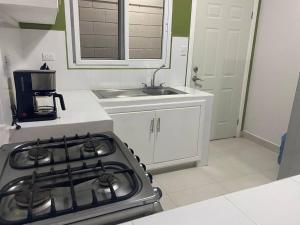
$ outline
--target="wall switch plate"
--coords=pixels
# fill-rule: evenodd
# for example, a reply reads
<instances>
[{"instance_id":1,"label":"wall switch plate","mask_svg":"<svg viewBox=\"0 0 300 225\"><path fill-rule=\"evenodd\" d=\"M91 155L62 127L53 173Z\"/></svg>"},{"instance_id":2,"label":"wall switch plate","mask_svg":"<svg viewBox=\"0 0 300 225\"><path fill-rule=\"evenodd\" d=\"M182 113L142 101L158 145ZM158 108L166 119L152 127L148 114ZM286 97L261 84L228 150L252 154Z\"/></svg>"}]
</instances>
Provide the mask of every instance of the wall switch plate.
<instances>
[{"instance_id":1,"label":"wall switch plate","mask_svg":"<svg viewBox=\"0 0 300 225\"><path fill-rule=\"evenodd\" d=\"M42 54L42 61L55 61L56 59L55 54L50 52L45 52L43 53Z\"/></svg>"},{"instance_id":2,"label":"wall switch plate","mask_svg":"<svg viewBox=\"0 0 300 225\"><path fill-rule=\"evenodd\" d=\"M188 46L186 45L181 45L180 48L180 55L183 56L187 56L188 52Z\"/></svg>"}]
</instances>

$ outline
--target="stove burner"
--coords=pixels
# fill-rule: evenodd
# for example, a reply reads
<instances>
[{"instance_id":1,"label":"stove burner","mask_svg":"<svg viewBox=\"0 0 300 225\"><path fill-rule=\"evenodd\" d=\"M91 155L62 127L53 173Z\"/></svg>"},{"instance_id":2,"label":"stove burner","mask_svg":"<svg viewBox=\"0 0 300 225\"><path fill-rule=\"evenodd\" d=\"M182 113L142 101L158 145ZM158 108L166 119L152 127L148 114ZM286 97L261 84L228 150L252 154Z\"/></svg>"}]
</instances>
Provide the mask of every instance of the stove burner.
<instances>
[{"instance_id":1,"label":"stove burner","mask_svg":"<svg viewBox=\"0 0 300 225\"><path fill-rule=\"evenodd\" d=\"M47 203L51 200L51 195L50 191L37 189L33 192L33 196L32 207L35 208ZM22 192L15 194L15 197L16 203L19 207L24 208L28 208L30 203L31 194L29 189L24 189Z\"/></svg>"},{"instance_id":2,"label":"stove burner","mask_svg":"<svg viewBox=\"0 0 300 225\"><path fill-rule=\"evenodd\" d=\"M35 160L36 156L37 158L37 160L41 160L46 159L49 155L49 151L47 149L38 147L36 148L30 149L28 152L28 156L30 160Z\"/></svg>"},{"instance_id":3,"label":"stove burner","mask_svg":"<svg viewBox=\"0 0 300 225\"><path fill-rule=\"evenodd\" d=\"M103 207L112 208L107 213L119 212L118 201L122 207L122 202L128 204L130 208L139 206L143 200L134 196L142 186L134 170L120 162L108 161L104 162L100 161L88 164L82 161L82 165L77 165L73 164L63 168L55 167L42 170L35 170L31 176L27 175L23 177L19 177L2 187L0 191L0 224L15 225L38 223L44 220L52 219L73 214L77 222L76 213L83 210L96 210L101 213ZM136 198L137 203L130 201L131 197ZM108 207L113 203L118 207ZM114 223L114 217L111 222ZM158 199L158 195L154 200Z\"/></svg>"},{"instance_id":4,"label":"stove burner","mask_svg":"<svg viewBox=\"0 0 300 225\"><path fill-rule=\"evenodd\" d=\"M104 139L99 139L95 138L93 139L91 138L83 144L82 149L86 152L90 153L94 153L96 151L99 155L108 152L110 150L110 146L104 141L102 140Z\"/></svg>"},{"instance_id":5,"label":"stove burner","mask_svg":"<svg viewBox=\"0 0 300 225\"><path fill-rule=\"evenodd\" d=\"M113 174L109 173L102 173L93 183L93 188L97 191L101 191L108 192L112 191L110 189L110 185L112 186L113 190L117 190L119 187L118 180Z\"/></svg>"},{"instance_id":6,"label":"stove burner","mask_svg":"<svg viewBox=\"0 0 300 225\"><path fill-rule=\"evenodd\" d=\"M17 169L29 169L61 164L66 163L94 159L104 157L112 154L116 151L117 147L116 142L113 138L108 135L101 134L93 135L88 134L83 136L66 137L54 139L54 138L49 139L45 140L38 140L34 142L30 142L16 147L14 149L9 156L9 163L12 168Z\"/></svg>"}]
</instances>

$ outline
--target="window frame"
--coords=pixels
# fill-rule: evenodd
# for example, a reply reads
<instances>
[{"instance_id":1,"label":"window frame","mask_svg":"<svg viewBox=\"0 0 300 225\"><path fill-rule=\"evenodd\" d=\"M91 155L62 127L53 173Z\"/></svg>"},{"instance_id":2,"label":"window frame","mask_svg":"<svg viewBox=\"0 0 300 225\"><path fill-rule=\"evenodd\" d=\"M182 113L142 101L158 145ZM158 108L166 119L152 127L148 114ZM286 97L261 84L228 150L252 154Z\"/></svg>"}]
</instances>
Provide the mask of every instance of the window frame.
<instances>
[{"instance_id":1,"label":"window frame","mask_svg":"<svg viewBox=\"0 0 300 225\"><path fill-rule=\"evenodd\" d=\"M78 0L65 0L66 32L67 50L67 54L68 64L69 68L155 68L159 67L164 64L168 67L170 66L171 42L171 35L172 13L173 0L165 0L164 5L163 25L162 46L162 59L129 59L129 54L129 0L124 0L124 37L125 59L116 60L86 59L81 59L80 33L79 22L79 13Z\"/></svg>"}]
</instances>

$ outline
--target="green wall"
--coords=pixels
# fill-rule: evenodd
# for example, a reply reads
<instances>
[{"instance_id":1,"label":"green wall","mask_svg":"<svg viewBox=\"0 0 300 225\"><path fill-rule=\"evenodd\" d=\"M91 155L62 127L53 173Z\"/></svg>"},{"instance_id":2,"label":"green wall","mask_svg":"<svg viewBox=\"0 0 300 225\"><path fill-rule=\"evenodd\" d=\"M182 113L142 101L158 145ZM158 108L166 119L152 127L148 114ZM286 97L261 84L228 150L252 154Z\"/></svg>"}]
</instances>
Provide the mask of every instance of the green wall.
<instances>
[{"instance_id":1,"label":"green wall","mask_svg":"<svg viewBox=\"0 0 300 225\"><path fill-rule=\"evenodd\" d=\"M190 22L191 14L192 0L173 0L173 11L172 32L172 36L183 37L188 37L190 32ZM20 23L20 27L23 29L28 29L51 30L55 30L64 31L66 27L65 21L64 0L60 0L59 12L56 19L56 23L53 25L46 25L27 23Z\"/></svg>"},{"instance_id":2,"label":"green wall","mask_svg":"<svg viewBox=\"0 0 300 225\"><path fill-rule=\"evenodd\" d=\"M189 37L190 31L191 11L192 4L192 0L173 0L173 10L172 29L172 36L183 37Z\"/></svg>"}]
</instances>

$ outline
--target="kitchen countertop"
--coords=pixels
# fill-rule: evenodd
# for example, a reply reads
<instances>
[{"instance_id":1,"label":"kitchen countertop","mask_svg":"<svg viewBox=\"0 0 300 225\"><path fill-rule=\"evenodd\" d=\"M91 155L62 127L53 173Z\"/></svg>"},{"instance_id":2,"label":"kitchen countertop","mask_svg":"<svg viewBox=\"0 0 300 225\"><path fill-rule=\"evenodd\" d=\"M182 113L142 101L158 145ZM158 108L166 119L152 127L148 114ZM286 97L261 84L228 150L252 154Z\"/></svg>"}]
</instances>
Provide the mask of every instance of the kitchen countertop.
<instances>
[{"instance_id":1,"label":"kitchen countertop","mask_svg":"<svg viewBox=\"0 0 300 225\"><path fill-rule=\"evenodd\" d=\"M68 124L73 124L89 122L111 120L110 116L108 115L103 107L105 107L107 102L113 102L117 103L126 102L136 102L143 101L141 102L150 101L165 100L169 101L175 99L189 99L197 97L212 97L213 95L209 93L200 91L195 89L181 86L174 88L187 93L186 94L155 96L130 97L126 98L121 98L99 99L97 97L92 91L88 90L64 91L60 91L64 98L66 106L66 111L61 110L59 103L58 106L58 118L55 120L32 122L19 123L23 128L42 127L54 126ZM101 104L95 104L98 100ZM13 126L11 129L14 130Z\"/></svg>"},{"instance_id":2,"label":"kitchen countertop","mask_svg":"<svg viewBox=\"0 0 300 225\"><path fill-rule=\"evenodd\" d=\"M105 111L99 104L95 104L95 98L90 91L64 91L59 93L63 95L66 106L66 111L62 111L59 103L57 107L58 109L58 118L54 120L43 121L35 122L31 122L19 123L23 128L30 127L38 127L53 126L65 124L70 124L86 122L90 122L102 120L112 120Z\"/></svg>"},{"instance_id":3,"label":"kitchen countertop","mask_svg":"<svg viewBox=\"0 0 300 225\"><path fill-rule=\"evenodd\" d=\"M290 178L278 181L265 185L230 194L220 197L197 203L146 217L126 223L124 225L149 225L147 224L164 225L168 224L177 225L197 225L201 224L208 225L300 225L300 176L296 176Z\"/></svg>"},{"instance_id":4,"label":"kitchen countertop","mask_svg":"<svg viewBox=\"0 0 300 225\"><path fill-rule=\"evenodd\" d=\"M113 122L109 114L111 108L124 107L148 104L148 105L157 104L174 103L192 101L207 100L208 104L206 109L211 109L213 95L209 93L200 91L195 89L181 86L182 87L171 87L187 93L187 94L156 96L149 96L122 98L100 99L90 90L60 91L58 92L64 96L66 106L66 110L63 112L58 104L58 118L55 120L19 123L22 128L16 131L15 127L9 127L9 142L12 143L35 140L36 139L45 139L52 137L72 136L77 134L96 133L100 132L113 131ZM210 115L210 110L205 111Z\"/></svg>"},{"instance_id":5,"label":"kitchen countertop","mask_svg":"<svg viewBox=\"0 0 300 225\"><path fill-rule=\"evenodd\" d=\"M192 101L200 98L207 99L211 99L213 98L213 94L212 94L195 89L183 86L170 86L170 87L186 93L187 94L165 95L156 96L152 95L146 96L132 97L116 98L98 99L99 103L105 108L114 107L126 106L134 104L136 105L143 104L147 103L148 104L160 102L168 102L172 101L172 102L185 100L183 101Z\"/></svg>"},{"instance_id":6,"label":"kitchen countertop","mask_svg":"<svg viewBox=\"0 0 300 225\"><path fill-rule=\"evenodd\" d=\"M88 132L94 133L97 132L113 131L113 121L100 104L98 104L95 95L89 90L83 91L63 91L59 92L64 96L66 106L66 110L62 111L58 103L58 118L55 120L32 122L18 123L23 127L19 130L17 130L13 127L10 128L10 142L17 142L31 140L38 138L48 138L52 136L58 137L66 135L84 134Z\"/></svg>"}]
</instances>

